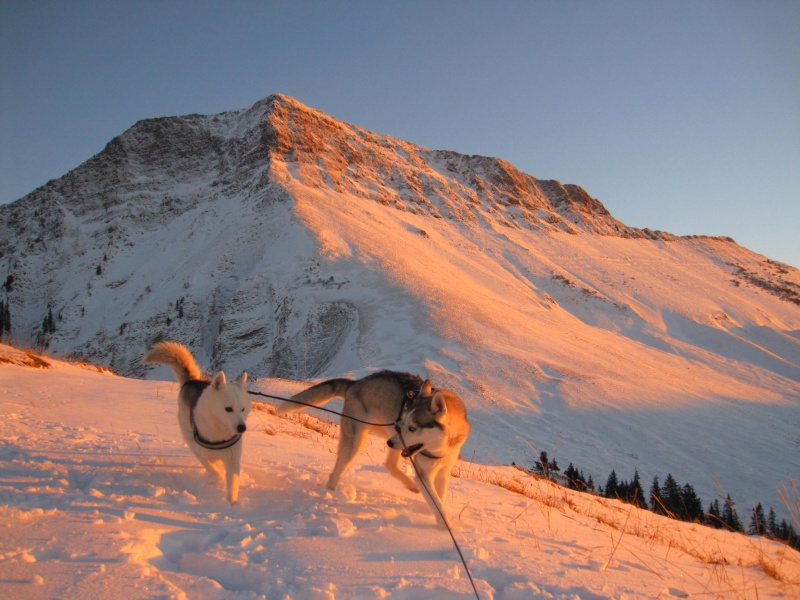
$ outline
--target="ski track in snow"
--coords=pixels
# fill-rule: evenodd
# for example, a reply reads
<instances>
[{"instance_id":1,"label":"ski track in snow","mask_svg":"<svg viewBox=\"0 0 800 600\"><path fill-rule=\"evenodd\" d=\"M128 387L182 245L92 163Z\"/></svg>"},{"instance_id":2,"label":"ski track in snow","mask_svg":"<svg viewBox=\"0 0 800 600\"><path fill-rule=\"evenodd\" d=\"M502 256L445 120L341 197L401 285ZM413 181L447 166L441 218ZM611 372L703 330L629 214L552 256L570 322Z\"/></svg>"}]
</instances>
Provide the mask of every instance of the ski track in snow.
<instances>
[{"instance_id":1,"label":"ski track in snow","mask_svg":"<svg viewBox=\"0 0 800 600\"><path fill-rule=\"evenodd\" d=\"M180 439L175 413L176 383L130 380L54 361L46 371L0 363L0 598L20 598L299 599L467 599L475 596L447 532L438 529L422 498L403 489L383 468L383 441L373 437L335 494L323 487L336 455L335 426L303 415L280 419L259 402L250 417L245 443L241 504L230 507ZM800 555L776 543L676 522L615 502L575 493L509 468L461 462L452 481L450 506L457 539L465 555L482 599L721 598L800 598ZM290 395L303 386L289 381L261 380L253 387L275 395ZM526 490L526 496L492 483ZM764 565L770 565L778 575L770 578Z\"/></svg>"}]
</instances>

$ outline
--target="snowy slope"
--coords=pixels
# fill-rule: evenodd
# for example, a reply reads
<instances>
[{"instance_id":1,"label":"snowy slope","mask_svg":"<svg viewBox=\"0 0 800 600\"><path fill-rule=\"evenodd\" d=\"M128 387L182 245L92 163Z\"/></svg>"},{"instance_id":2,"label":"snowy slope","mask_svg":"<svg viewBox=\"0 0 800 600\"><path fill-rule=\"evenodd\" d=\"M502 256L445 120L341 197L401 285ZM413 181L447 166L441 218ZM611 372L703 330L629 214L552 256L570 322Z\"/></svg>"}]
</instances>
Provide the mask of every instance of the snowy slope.
<instances>
[{"instance_id":1,"label":"snowy slope","mask_svg":"<svg viewBox=\"0 0 800 600\"><path fill-rule=\"evenodd\" d=\"M498 159L431 150L345 124L283 96L272 96L245 110L210 116L197 115L141 121L80 167L0 211L0 273L13 317L13 337L22 342L34 341L105 364L126 375L148 376L138 359L153 340L165 337L185 342L205 364L232 372L306 380L390 368L417 372L461 394L473 416L473 434L464 452L482 462L530 464L541 449L564 465L571 462L602 484L611 469L628 479L636 468L645 482L668 473L694 486L705 502L728 493L743 507L759 501L780 511L776 486L800 473L800 273L721 238L684 238L624 226L580 187L539 180ZM41 332L48 309L54 312L56 332Z\"/></svg>"},{"instance_id":2,"label":"snowy slope","mask_svg":"<svg viewBox=\"0 0 800 600\"><path fill-rule=\"evenodd\" d=\"M448 535L436 526L422 498L407 491L382 470L383 443L373 439L335 494L325 493L324 482L334 461L336 428L311 417L276 418L266 404L251 413L245 444L241 505L231 508L224 500L224 491L208 484L201 468L181 440L175 416L176 383L127 379L50 359L48 368L25 367L26 355L0 345L0 528L0 598L233 600L238 599L467 599L475 596ZM674 521L618 503L566 490L513 469L461 462L452 483L451 509L457 537L483 600L671 598L800 598L800 554L776 543ZM302 387L298 382L263 378L254 385L273 394L287 394Z\"/></svg>"}]
</instances>

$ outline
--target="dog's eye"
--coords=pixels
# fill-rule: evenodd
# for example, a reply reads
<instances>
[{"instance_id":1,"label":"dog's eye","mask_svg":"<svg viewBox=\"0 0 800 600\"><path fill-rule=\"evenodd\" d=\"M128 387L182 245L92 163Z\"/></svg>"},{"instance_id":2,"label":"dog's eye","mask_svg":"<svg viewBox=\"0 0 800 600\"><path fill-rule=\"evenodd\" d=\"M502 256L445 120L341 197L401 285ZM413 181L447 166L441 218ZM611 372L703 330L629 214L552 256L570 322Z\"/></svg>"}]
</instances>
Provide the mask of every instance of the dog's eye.
<instances>
[{"instance_id":1,"label":"dog's eye","mask_svg":"<svg viewBox=\"0 0 800 600\"><path fill-rule=\"evenodd\" d=\"M229 413L231 413L233 412L233 408L231 407L225 407L225 411Z\"/></svg>"},{"instance_id":2,"label":"dog's eye","mask_svg":"<svg viewBox=\"0 0 800 600\"><path fill-rule=\"evenodd\" d=\"M415 432L417 429L417 427L413 426L409 426L408 430L410 431L408 432Z\"/></svg>"}]
</instances>

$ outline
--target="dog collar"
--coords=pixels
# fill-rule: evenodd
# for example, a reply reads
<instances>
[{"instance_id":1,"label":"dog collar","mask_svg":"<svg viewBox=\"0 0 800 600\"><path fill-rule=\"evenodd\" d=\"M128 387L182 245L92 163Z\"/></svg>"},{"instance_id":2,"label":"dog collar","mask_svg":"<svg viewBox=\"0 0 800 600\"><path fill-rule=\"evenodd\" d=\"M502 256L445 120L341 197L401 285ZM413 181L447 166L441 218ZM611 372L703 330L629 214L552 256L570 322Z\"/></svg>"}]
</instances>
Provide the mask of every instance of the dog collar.
<instances>
[{"instance_id":1,"label":"dog collar","mask_svg":"<svg viewBox=\"0 0 800 600\"><path fill-rule=\"evenodd\" d=\"M222 450L232 447L240 441L242 434L238 433L226 440L215 442L209 441L202 437L198 430L194 416L194 405L190 407L190 421L193 431L193 437L195 442L202 447L211 450Z\"/></svg>"},{"instance_id":2,"label":"dog collar","mask_svg":"<svg viewBox=\"0 0 800 600\"><path fill-rule=\"evenodd\" d=\"M238 433L226 440L215 442L208 441L201 436L195 424L193 431L193 436L196 443L204 448L212 450L223 450L231 447L238 443L242 436L242 434Z\"/></svg>"},{"instance_id":3,"label":"dog collar","mask_svg":"<svg viewBox=\"0 0 800 600\"><path fill-rule=\"evenodd\" d=\"M426 458L437 460L442 458L441 456L437 456L430 454L427 450L423 450L417 453L423 456L428 457Z\"/></svg>"},{"instance_id":4,"label":"dog collar","mask_svg":"<svg viewBox=\"0 0 800 600\"><path fill-rule=\"evenodd\" d=\"M440 456L436 456L423 449L419 449L422 444L409 447L404 447L402 452L402 456L406 458L412 458L417 455L421 455L427 458L436 460L443 458Z\"/></svg>"}]
</instances>

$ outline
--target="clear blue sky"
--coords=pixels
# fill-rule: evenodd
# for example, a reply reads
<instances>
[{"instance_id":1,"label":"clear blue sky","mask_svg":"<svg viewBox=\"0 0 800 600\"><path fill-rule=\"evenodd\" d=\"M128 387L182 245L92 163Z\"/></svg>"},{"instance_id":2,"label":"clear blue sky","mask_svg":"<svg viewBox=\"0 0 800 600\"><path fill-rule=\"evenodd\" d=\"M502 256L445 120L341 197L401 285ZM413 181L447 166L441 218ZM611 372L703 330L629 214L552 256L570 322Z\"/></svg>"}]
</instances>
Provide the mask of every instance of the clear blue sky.
<instances>
[{"instance_id":1,"label":"clear blue sky","mask_svg":"<svg viewBox=\"0 0 800 600\"><path fill-rule=\"evenodd\" d=\"M709 1L390 1L160 1L0 0L0 202L11 202L84 162L139 119L193 113L209 114L247 107L271 93L281 92L341 120L429 147L502 157L536 177L580 184L626 224L682 234L728 235L757 252L800 268L800 2L795 0Z\"/></svg>"}]
</instances>

